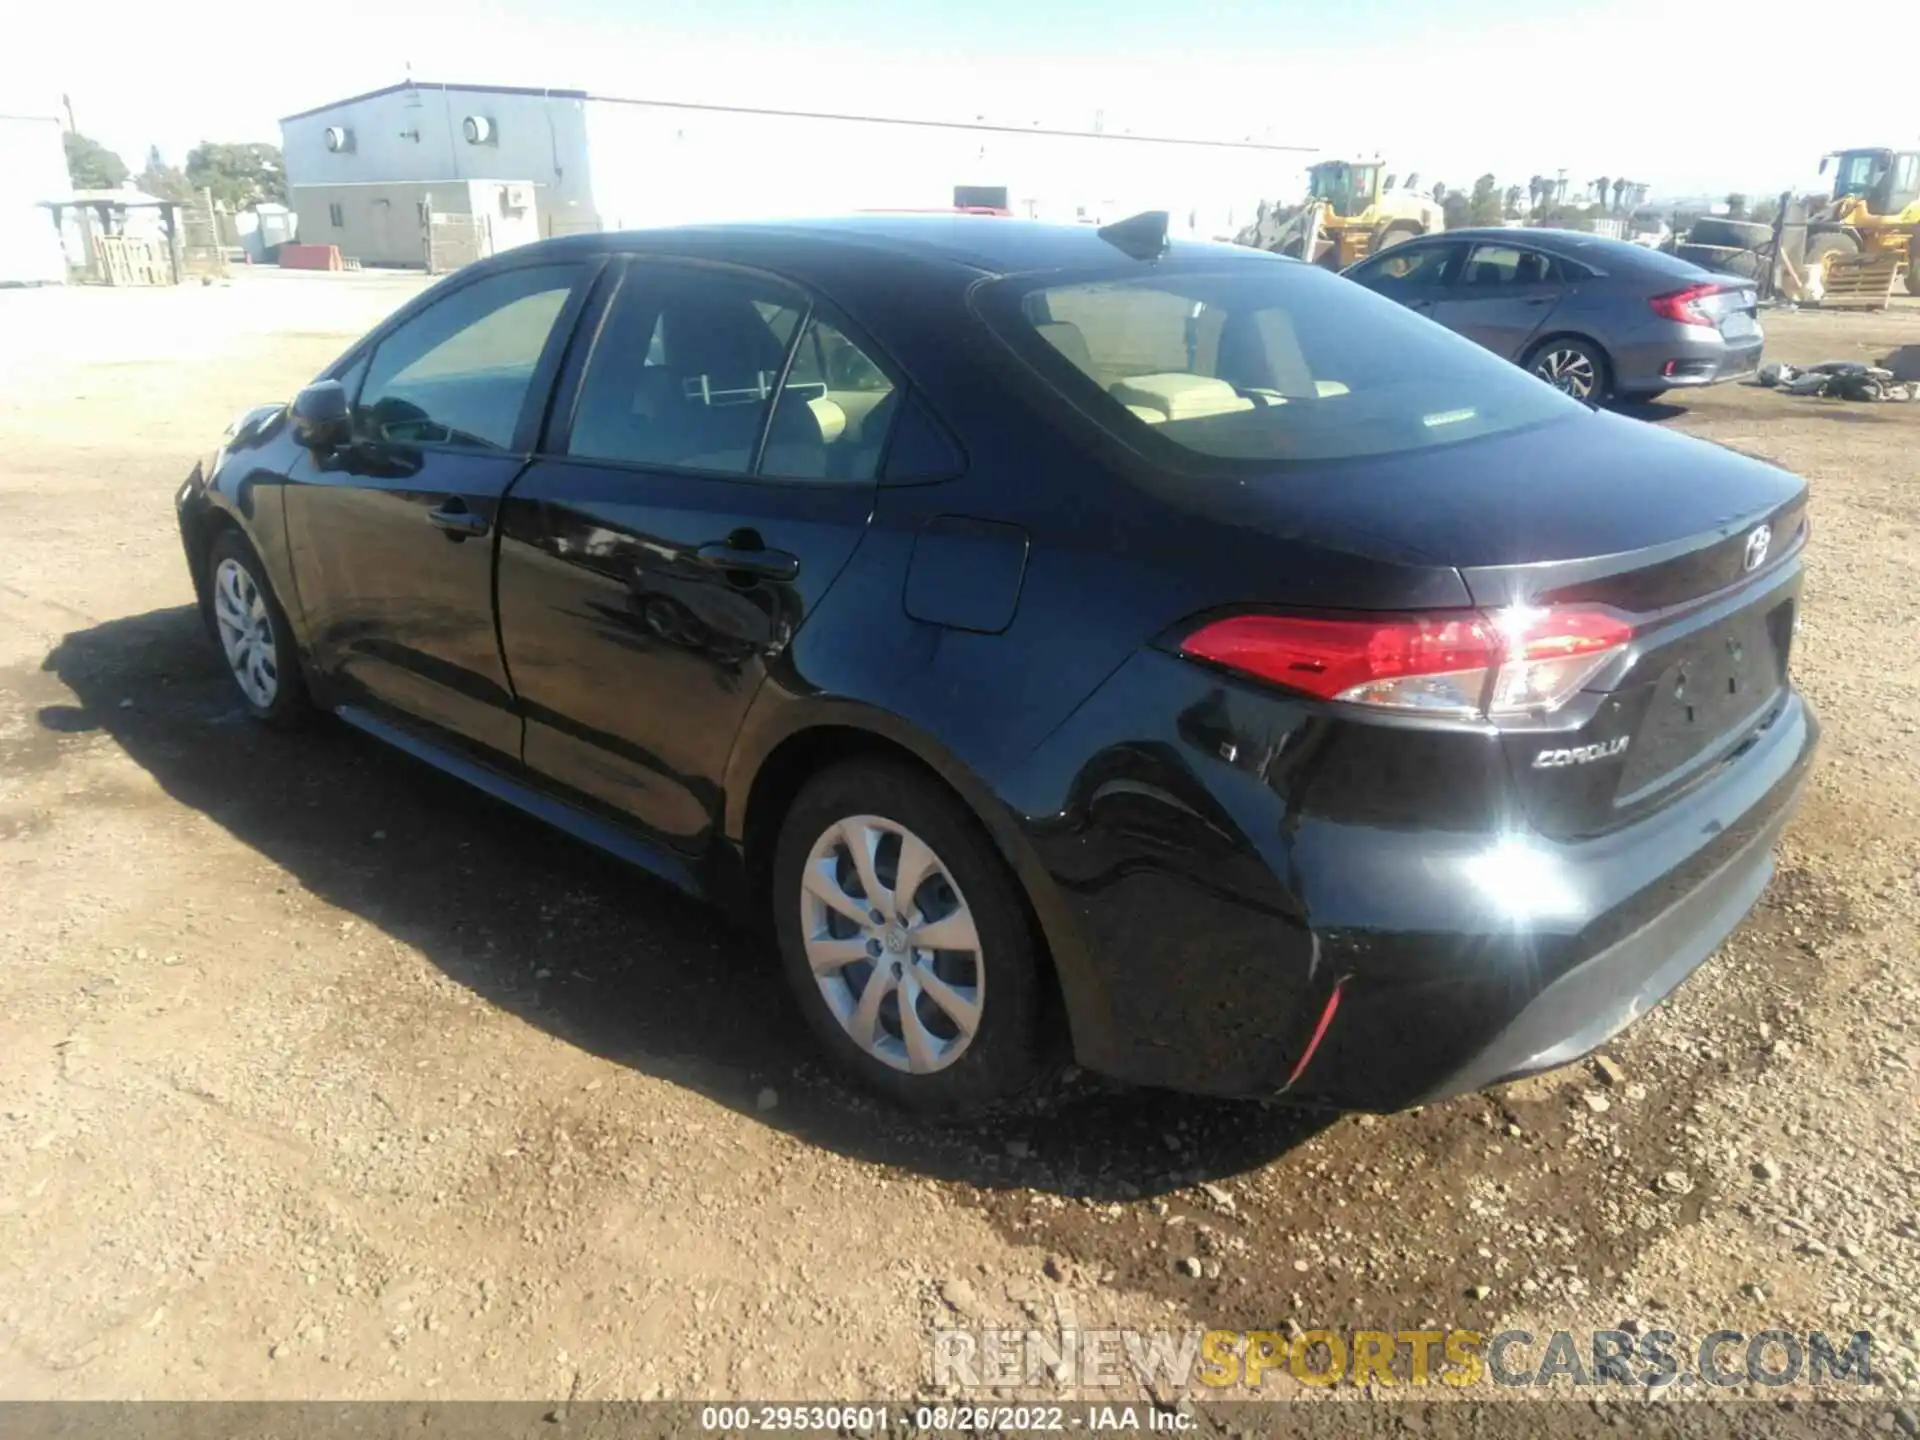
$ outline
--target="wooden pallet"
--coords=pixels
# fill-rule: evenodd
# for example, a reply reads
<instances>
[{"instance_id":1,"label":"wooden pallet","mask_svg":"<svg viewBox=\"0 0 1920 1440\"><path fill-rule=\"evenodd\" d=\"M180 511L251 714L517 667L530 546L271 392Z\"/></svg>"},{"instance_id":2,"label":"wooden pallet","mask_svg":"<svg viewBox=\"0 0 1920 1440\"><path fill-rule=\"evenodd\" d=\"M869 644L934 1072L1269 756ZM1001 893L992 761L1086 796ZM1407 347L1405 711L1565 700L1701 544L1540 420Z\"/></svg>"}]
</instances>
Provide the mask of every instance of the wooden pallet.
<instances>
[{"instance_id":1,"label":"wooden pallet","mask_svg":"<svg viewBox=\"0 0 1920 1440\"><path fill-rule=\"evenodd\" d=\"M1829 308L1883 309L1888 307L1896 290L1903 285L1906 267L1904 260L1896 253L1885 252L1873 255L1832 258L1826 263L1821 307Z\"/></svg>"},{"instance_id":2,"label":"wooden pallet","mask_svg":"<svg viewBox=\"0 0 1920 1440\"><path fill-rule=\"evenodd\" d=\"M156 286L173 284L170 259L164 246L155 241L117 236L101 236L94 240L101 278L111 286Z\"/></svg>"}]
</instances>

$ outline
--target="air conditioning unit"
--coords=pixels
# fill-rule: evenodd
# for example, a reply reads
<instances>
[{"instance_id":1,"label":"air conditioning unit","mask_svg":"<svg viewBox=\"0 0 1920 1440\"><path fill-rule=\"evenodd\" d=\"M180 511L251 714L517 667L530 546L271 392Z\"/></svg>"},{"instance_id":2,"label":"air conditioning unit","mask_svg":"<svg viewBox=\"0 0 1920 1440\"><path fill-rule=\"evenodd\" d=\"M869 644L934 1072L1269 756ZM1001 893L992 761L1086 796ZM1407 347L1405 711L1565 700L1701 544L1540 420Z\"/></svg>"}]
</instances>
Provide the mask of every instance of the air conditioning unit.
<instances>
[{"instance_id":1,"label":"air conditioning unit","mask_svg":"<svg viewBox=\"0 0 1920 1440\"><path fill-rule=\"evenodd\" d=\"M327 150L332 153L351 153L354 148L353 132L349 128L338 126L328 126L324 132L324 142Z\"/></svg>"},{"instance_id":2,"label":"air conditioning unit","mask_svg":"<svg viewBox=\"0 0 1920 1440\"><path fill-rule=\"evenodd\" d=\"M497 132L493 121L489 117L470 115L463 120L463 131L468 144L480 145L497 143Z\"/></svg>"},{"instance_id":3,"label":"air conditioning unit","mask_svg":"<svg viewBox=\"0 0 1920 1440\"><path fill-rule=\"evenodd\" d=\"M533 208L534 202L533 186L516 184L504 186L501 195L502 210L509 213L520 212Z\"/></svg>"}]
</instances>

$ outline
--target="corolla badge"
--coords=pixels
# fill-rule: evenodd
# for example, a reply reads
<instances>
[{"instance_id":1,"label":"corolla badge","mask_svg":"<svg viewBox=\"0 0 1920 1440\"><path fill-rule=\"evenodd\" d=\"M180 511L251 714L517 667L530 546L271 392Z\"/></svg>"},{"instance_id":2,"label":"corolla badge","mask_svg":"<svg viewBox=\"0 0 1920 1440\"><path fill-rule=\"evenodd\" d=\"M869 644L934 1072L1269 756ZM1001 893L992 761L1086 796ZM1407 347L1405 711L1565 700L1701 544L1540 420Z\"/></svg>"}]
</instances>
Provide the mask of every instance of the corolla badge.
<instances>
[{"instance_id":1,"label":"corolla badge","mask_svg":"<svg viewBox=\"0 0 1920 1440\"><path fill-rule=\"evenodd\" d=\"M1745 547L1744 564L1745 571L1750 572L1759 568L1765 561L1769 551L1771 539L1771 526L1763 523L1748 534Z\"/></svg>"},{"instance_id":2,"label":"corolla badge","mask_svg":"<svg viewBox=\"0 0 1920 1440\"><path fill-rule=\"evenodd\" d=\"M1531 768L1554 768L1587 764L1619 755L1628 748L1630 736L1621 736L1613 740L1579 746L1538 751Z\"/></svg>"}]
</instances>

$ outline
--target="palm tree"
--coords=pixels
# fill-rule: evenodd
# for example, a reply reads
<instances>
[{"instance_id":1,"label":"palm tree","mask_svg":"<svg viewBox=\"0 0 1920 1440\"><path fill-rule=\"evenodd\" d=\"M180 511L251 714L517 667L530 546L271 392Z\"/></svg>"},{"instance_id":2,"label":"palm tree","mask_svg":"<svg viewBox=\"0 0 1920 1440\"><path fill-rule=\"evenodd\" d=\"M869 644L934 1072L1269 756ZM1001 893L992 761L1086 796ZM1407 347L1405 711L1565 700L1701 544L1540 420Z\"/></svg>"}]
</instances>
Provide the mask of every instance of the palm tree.
<instances>
[{"instance_id":1,"label":"palm tree","mask_svg":"<svg viewBox=\"0 0 1920 1440\"><path fill-rule=\"evenodd\" d=\"M1624 210L1624 198L1629 188L1630 182L1623 178L1616 178L1613 183L1613 209L1617 212Z\"/></svg>"},{"instance_id":2,"label":"palm tree","mask_svg":"<svg viewBox=\"0 0 1920 1440\"><path fill-rule=\"evenodd\" d=\"M1522 187L1516 184L1508 186L1504 195L1504 213L1507 218L1517 218L1520 213L1520 200L1523 193Z\"/></svg>"}]
</instances>

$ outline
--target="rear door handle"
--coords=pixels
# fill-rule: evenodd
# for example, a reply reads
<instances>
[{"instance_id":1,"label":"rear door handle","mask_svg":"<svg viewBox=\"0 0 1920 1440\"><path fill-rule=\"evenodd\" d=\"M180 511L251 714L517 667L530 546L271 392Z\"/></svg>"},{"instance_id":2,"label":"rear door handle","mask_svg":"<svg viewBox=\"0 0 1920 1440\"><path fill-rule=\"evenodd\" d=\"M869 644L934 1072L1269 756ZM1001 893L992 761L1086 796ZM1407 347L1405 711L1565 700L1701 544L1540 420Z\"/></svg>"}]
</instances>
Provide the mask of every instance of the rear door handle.
<instances>
[{"instance_id":1,"label":"rear door handle","mask_svg":"<svg viewBox=\"0 0 1920 1440\"><path fill-rule=\"evenodd\" d=\"M783 582L795 579L801 567L798 556L779 550L742 548L723 542L712 542L699 546L694 555L700 563L711 568Z\"/></svg>"},{"instance_id":2,"label":"rear door handle","mask_svg":"<svg viewBox=\"0 0 1920 1440\"><path fill-rule=\"evenodd\" d=\"M486 517L469 509L463 501L456 497L445 502L439 507L429 512L428 519L437 527L454 539L482 536L487 533L491 523Z\"/></svg>"}]
</instances>

